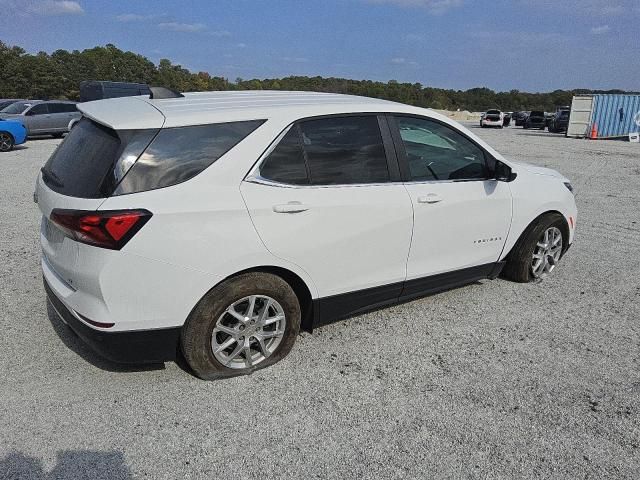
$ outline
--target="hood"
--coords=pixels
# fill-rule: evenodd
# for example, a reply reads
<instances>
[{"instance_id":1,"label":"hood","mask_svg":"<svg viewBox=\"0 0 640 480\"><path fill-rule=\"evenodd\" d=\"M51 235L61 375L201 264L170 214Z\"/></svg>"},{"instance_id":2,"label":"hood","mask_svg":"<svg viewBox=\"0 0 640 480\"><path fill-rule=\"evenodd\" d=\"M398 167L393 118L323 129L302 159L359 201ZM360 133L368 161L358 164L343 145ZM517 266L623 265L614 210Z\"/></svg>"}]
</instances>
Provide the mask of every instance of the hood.
<instances>
[{"instance_id":1,"label":"hood","mask_svg":"<svg viewBox=\"0 0 640 480\"><path fill-rule=\"evenodd\" d=\"M558 179L564 181L570 181L557 171L550 168L542 167L523 162L509 161L509 163L513 165L523 169L531 173L541 175L550 176Z\"/></svg>"}]
</instances>

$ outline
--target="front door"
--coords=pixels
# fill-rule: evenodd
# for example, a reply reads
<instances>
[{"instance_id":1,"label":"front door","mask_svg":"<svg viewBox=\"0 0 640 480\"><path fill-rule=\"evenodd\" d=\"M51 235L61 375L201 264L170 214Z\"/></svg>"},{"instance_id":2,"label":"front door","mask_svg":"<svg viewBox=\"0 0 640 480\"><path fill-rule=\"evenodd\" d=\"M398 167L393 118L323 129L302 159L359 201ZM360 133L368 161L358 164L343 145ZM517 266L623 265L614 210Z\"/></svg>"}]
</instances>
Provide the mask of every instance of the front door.
<instances>
[{"instance_id":1,"label":"front door","mask_svg":"<svg viewBox=\"0 0 640 480\"><path fill-rule=\"evenodd\" d=\"M269 251L274 255L300 266L312 278L321 298L354 293L347 303L344 297L336 317L357 311L359 306L397 299L406 275L406 261L410 245L413 221L411 203L405 187L400 181L396 163L394 170L388 156L395 158L390 142L382 139L381 128L386 128L386 123L375 115L334 116L304 121L293 125L242 184L241 190L258 233Z\"/></svg>"},{"instance_id":2,"label":"front door","mask_svg":"<svg viewBox=\"0 0 640 480\"><path fill-rule=\"evenodd\" d=\"M399 152L399 159L413 207L415 220L412 243L407 266L407 284L411 285L411 280L456 271L460 272L460 283L464 283L464 274L473 277L483 277L499 259L509 231L511 220L511 192L508 184L490 178L486 152L464 134L450 126L428 118L408 116L396 116L390 121ZM436 278L457 279L450 275Z\"/></svg>"}]
</instances>

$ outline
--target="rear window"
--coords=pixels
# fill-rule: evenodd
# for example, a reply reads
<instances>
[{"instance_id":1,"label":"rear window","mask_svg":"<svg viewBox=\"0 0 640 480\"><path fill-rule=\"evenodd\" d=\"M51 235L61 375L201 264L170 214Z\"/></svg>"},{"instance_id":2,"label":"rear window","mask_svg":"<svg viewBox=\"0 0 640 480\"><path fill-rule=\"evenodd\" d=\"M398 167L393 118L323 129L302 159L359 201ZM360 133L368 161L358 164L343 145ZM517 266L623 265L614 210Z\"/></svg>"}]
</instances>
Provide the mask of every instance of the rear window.
<instances>
[{"instance_id":1,"label":"rear window","mask_svg":"<svg viewBox=\"0 0 640 480\"><path fill-rule=\"evenodd\" d=\"M487 114L490 115L499 115L500 113L500 111L496 110L491 110L487 111Z\"/></svg>"},{"instance_id":2,"label":"rear window","mask_svg":"<svg viewBox=\"0 0 640 480\"><path fill-rule=\"evenodd\" d=\"M544 112L540 111L531 111L530 116L533 117L544 117Z\"/></svg>"},{"instance_id":3,"label":"rear window","mask_svg":"<svg viewBox=\"0 0 640 480\"><path fill-rule=\"evenodd\" d=\"M127 158L135 160L150 142L157 130L116 131L85 118L78 122L46 163L42 170L44 182L53 190L64 195L85 198L103 198L110 195L118 180L118 176L115 167L122 154L126 152Z\"/></svg>"}]
</instances>

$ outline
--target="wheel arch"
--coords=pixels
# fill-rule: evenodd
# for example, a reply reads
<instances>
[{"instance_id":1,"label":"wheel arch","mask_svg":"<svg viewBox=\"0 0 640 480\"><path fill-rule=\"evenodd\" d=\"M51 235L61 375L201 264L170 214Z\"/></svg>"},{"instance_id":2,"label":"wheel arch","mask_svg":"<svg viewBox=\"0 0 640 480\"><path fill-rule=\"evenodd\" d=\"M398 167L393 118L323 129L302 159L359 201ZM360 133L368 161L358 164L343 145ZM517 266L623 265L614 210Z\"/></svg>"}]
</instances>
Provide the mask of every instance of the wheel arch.
<instances>
[{"instance_id":1,"label":"wheel arch","mask_svg":"<svg viewBox=\"0 0 640 480\"><path fill-rule=\"evenodd\" d=\"M6 134L10 136L12 142L14 146L15 144L15 137L11 131L7 130L0 130L0 134ZM11 150L12 146L9 150Z\"/></svg>"},{"instance_id":2,"label":"wheel arch","mask_svg":"<svg viewBox=\"0 0 640 480\"><path fill-rule=\"evenodd\" d=\"M534 218L522 231L515 242L512 246L507 254L503 256L503 260L508 260L513 252L518 246L525 235L544 217L552 215L558 215L562 220L562 224L561 226L563 238L568 239L563 244L562 252L565 253L569 246L570 231L566 216L558 210L552 210L554 209L545 211Z\"/></svg>"},{"instance_id":3,"label":"wheel arch","mask_svg":"<svg viewBox=\"0 0 640 480\"><path fill-rule=\"evenodd\" d=\"M0 133L4 133L10 135L11 138L14 142L15 144L15 138L14 134L10 131L8 130L4 130L0 129Z\"/></svg>"},{"instance_id":4,"label":"wheel arch","mask_svg":"<svg viewBox=\"0 0 640 480\"><path fill-rule=\"evenodd\" d=\"M278 276L290 285L297 297L300 304L301 314L301 329L311 333L314 316L314 305L311 290L305 281L296 273L286 268L272 265L262 265L248 268L238 271L224 278L210 288L198 302L198 303L213 289L225 282L240 275L248 273L267 273Z\"/></svg>"}]
</instances>

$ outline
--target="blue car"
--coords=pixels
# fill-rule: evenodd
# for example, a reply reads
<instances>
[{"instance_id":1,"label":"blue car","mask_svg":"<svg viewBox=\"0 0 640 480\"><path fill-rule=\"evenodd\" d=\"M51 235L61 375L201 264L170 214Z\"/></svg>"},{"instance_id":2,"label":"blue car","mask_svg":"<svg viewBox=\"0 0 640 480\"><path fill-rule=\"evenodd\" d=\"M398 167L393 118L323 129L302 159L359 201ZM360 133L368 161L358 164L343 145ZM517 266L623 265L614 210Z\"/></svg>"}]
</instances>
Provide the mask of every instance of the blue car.
<instances>
[{"instance_id":1,"label":"blue car","mask_svg":"<svg viewBox=\"0 0 640 480\"><path fill-rule=\"evenodd\" d=\"M20 121L2 120L0 118L0 152L7 152L13 149L14 146L25 143L27 138L27 131L24 125Z\"/></svg>"}]
</instances>

